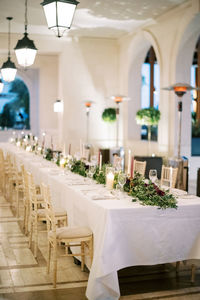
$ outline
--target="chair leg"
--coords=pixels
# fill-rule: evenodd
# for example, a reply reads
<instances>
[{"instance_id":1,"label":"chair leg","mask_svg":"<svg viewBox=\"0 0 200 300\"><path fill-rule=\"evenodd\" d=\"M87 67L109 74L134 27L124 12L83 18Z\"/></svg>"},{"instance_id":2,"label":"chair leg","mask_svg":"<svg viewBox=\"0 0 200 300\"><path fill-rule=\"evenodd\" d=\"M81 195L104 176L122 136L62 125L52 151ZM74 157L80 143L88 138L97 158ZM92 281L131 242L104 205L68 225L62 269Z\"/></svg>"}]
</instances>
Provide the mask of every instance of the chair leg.
<instances>
[{"instance_id":1,"label":"chair leg","mask_svg":"<svg viewBox=\"0 0 200 300\"><path fill-rule=\"evenodd\" d=\"M179 273L180 265L180 261L176 262L176 273Z\"/></svg>"},{"instance_id":2,"label":"chair leg","mask_svg":"<svg viewBox=\"0 0 200 300\"><path fill-rule=\"evenodd\" d=\"M38 241L38 228L37 217L34 221L34 256L36 259L37 255Z\"/></svg>"},{"instance_id":3,"label":"chair leg","mask_svg":"<svg viewBox=\"0 0 200 300\"><path fill-rule=\"evenodd\" d=\"M51 253L51 244L52 243L48 242L48 251L47 266L47 272L49 275L50 267Z\"/></svg>"},{"instance_id":4,"label":"chair leg","mask_svg":"<svg viewBox=\"0 0 200 300\"><path fill-rule=\"evenodd\" d=\"M92 264L93 256L93 241L91 238L91 241L89 243L89 253L91 261L91 265Z\"/></svg>"},{"instance_id":5,"label":"chair leg","mask_svg":"<svg viewBox=\"0 0 200 300\"><path fill-rule=\"evenodd\" d=\"M191 272L191 283L194 283L195 281L195 273L196 267L193 263L192 265Z\"/></svg>"},{"instance_id":6,"label":"chair leg","mask_svg":"<svg viewBox=\"0 0 200 300\"><path fill-rule=\"evenodd\" d=\"M84 242L81 242L81 271L84 271L85 259L85 255L84 248L85 250L84 243Z\"/></svg>"},{"instance_id":7,"label":"chair leg","mask_svg":"<svg viewBox=\"0 0 200 300\"><path fill-rule=\"evenodd\" d=\"M25 235L27 235L29 230L29 208L27 204L26 206L26 210L25 225Z\"/></svg>"},{"instance_id":8,"label":"chair leg","mask_svg":"<svg viewBox=\"0 0 200 300\"><path fill-rule=\"evenodd\" d=\"M24 209L23 218L23 229L25 234L26 234L25 230L26 232L26 224L25 226L26 222L26 216L27 210L26 205L24 205Z\"/></svg>"},{"instance_id":9,"label":"chair leg","mask_svg":"<svg viewBox=\"0 0 200 300\"><path fill-rule=\"evenodd\" d=\"M19 192L16 186L16 217L19 218Z\"/></svg>"},{"instance_id":10,"label":"chair leg","mask_svg":"<svg viewBox=\"0 0 200 300\"><path fill-rule=\"evenodd\" d=\"M56 288L57 276L57 248L56 244L54 244L53 249L53 287Z\"/></svg>"},{"instance_id":11,"label":"chair leg","mask_svg":"<svg viewBox=\"0 0 200 300\"><path fill-rule=\"evenodd\" d=\"M29 248L31 248L32 242L33 226L33 220L31 220L30 223L30 230L29 243Z\"/></svg>"}]
</instances>

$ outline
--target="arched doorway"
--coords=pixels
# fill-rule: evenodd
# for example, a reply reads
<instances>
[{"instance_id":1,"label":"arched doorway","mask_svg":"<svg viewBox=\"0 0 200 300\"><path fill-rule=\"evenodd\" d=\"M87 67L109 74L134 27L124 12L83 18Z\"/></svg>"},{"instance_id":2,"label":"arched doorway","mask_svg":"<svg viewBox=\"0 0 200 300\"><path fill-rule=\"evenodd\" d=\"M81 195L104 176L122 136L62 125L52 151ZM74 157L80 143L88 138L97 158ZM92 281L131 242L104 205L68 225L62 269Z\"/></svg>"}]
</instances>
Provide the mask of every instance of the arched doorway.
<instances>
[{"instance_id":1,"label":"arched doorway","mask_svg":"<svg viewBox=\"0 0 200 300\"><path fill-rule=\"evenodd\" d=\"M175 82L182 82L191 83L191 66L193 61L194 51L199 37L200 23L200 14L198 14L192 18L190 22L185 29L181 36L182 38L180 42L178 50L176 56L176 65ZM191 148L192 138L192 122L191 115L192 97L191 93L187 92L183 97L182 128L181 137L182 135L181 152L181 156L186 156L189 160L190 164L189 173L190 182L192 181L196 182L197 169L200 165L200 157L196 156L192 156ZM175 129L178 122L177 101L174 101L174 109L176 112L175 117ZM174 136L175 144L175 151L177 148L177 138L178 132L175 132L177 136Z\"/></svg>"},{"instance_id":2,"label":"arched doorway","mask_svg":"<svg viewBox=\"0 0 200 300\"><path fill-rule=\"evenodd\" d=\"M142 79L141 88L141 109L146 108L153 107L157 109L158 109L159 103L160 78L160 73L159 66L155 52L153 46L151 46L148 51L144 61L142 65L141 72ZM151 126L151 140L153 141L157 141L158 130L158 126L157 125L155 126ZM143 140L147 140L148 138L148 128L146 125L142 125L141 128L141 139Z\"/></svg>"}]
</instances>

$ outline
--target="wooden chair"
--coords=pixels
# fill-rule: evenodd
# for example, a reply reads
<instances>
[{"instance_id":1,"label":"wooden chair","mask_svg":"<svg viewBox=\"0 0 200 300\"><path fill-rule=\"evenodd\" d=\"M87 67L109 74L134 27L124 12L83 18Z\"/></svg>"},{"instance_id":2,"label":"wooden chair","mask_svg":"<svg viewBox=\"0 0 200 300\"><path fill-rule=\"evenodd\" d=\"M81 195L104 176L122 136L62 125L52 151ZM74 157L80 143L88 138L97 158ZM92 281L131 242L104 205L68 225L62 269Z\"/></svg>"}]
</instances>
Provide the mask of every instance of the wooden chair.
<instances>
[{"instance_id":1,"label":"wooden chair","mask_svg":"<svg viewBox=\"0 0 200 300\"><path fill-rule=\"evenodd\" d=\"M13 177L13 165L12 163L10 154L7 154L7 155L4 161L4 194L5 198L9 201L12 202L13 185L14 184Z\"/></svg>"},{"instance_id":2,"label":"wooden chair","mask_svg":"<svg viewBox=\"0 0 200 300\"><path fill-rule=\"evenodd\" d=\"M134 160L133 169L133 176L134 178L134 173L137 172L143 176L145 176L146 165L146 161L140 161Z\"/></svg>"},{"instance_id":3,"label":"wooden chair","mask_svg":"<svg viewBox=\"0 0 200 300\"><path fill-rule=\"evenodd\" d=\"M34 237L34 257L37 257L38 241L38 226L39 222L46 221L46 215L44 207L44 199L41 194L40 194L36 185L35 185L33 177L31 173L27 172L28 182L28 191L29 209L29 213L30 231L29 244L29 248L31 248L32 244L32 237ZM65 211L56 211L55 214L56 224L63 224L65 227L67 224L67 215Z\"/></svg>"},{"instance_id":4,"label":"wooden chair","mask_svg":"<svg viewBox=\"0 0 200 300\"><path fill-rule=\"evenodd\" d=\"M23 229L26 236L28 233L29 216L30 210L30 203L29 194L28 177L28 172L24 169L26 168L22 168L22 174L24 189L24 206L23 223Z\"/></svg>"},{"instance_id":5,"label":"wooden chair","mask_svg":"<svg viewBox=\"0 0 200 300\"><path fill-rule=\"evenodd\" d=\"M195 276L196 266L197 265L193 264L191 266L191 277L190 282L193 283L195 282ZM182 262L178 261L176 263L176 273L179 273L180 265L180 263ZM188 262L186 261L182 263L186 264Z\"/></svg>"},{"instance_id":6,"label":"wooden chair","mask_svg":"<svg viewBox=\"0 0 200 300\"><path fill-rule=\"evenodd\" d=\"M66 248L65 255L63 256L81 256L81 270L84 271L85 259L86 254L87 256L86 249L87 246L88 250L88 254L90 257L92 264L93 254L93 233L89 228L85 227L66 227L56 228L56 220L54 211L51 202L49 189L46 185L42 184L41 187L42 194L44 198L45 202L45 207L47 224L48 236L48 252L47 271L48 274L50 270L51 255L51 251L53 248L53 286L56 287L57 277L57 258L58 252L57 250L58 244L64 243ZM70 245L72 247L80 247L80 253L71 254L69 250Z\"/></svg>"},{"instance_id":7,"label":"wooden chair","mask_svg":"<svg viewBox=\"0 0 200 300\"><path fill-rule=\"evenodd\" d=\"M0 175L1 173L0 180L0 189L3 193L4 183L4 178L3 180L4 176L4 156L3 151L4 150L0 149Z\"/></svg>"},{"instance_id":8,"label":"wooden chair","mask_svg":"<svg viewBox=\"0 0 200 300\"><path fill-rule=\"evenodd\" d=\"M9 172L10 174L9 166L10 164L9 163L10 155L5 156L7 157L3 157L2 172L2 185L3 185L2 189L4 197L7 198L7 192L9 180Z\"/></svg>"},{"instance_id":9,"label":"wooden chair","mask_svg":"<svg viewBox=\"0 0 200 300\"><path fill-rule=\"evenodd\" d=\"M20 197L23 201L23 207L24 205L24 196L25 188L23 178L24 166L21 166L20 170L18 170L17 166L14 162L13 167L13 173L12 171L13 177L13 185L14 199L12 199L16 208L16 213L17 219L19 216L19 211L20 201ZM12 196L13 198L13 194L12 192Z\"/></svg>"},{"instance_id":10,"label":"wooden chair","mask_svg":"<svg viewBox=\"0 0 200 300\"><path fill-rule=\"evenodd\" d=\"M175 188L177 177L178 168L169 168L171 167L162 166L161 177L161 186L164 185L166 185L170 187Z\"/></svg>"},{"instance_id":11,"label":"wooden chair","mask_svg":"<svg viewBox=\"0 0 200 300\"><path fill-rule=\"evenodd\" d=\"M28 177L28 173L23 167L22 172L23 176L24 192L24 209L23 224L23 228L26 235L28 234L29 228L29 224L30 208L30 204L29 187ZM39 199L41 198L41 195L40 186L38 185L35 186L36 190L36 194Z\"/></svg>"},{"instance_id":12,"label":"wooden chair","mask_svg":"<svg viewBox=\"0 0 200 300\"><path fill-rule=\"evenodd\" d=\"M113 166L115 167L117 171L120 171L122 168L122 158L117 156L114 156L113 162Z\"/></svg>"}]
</instances>

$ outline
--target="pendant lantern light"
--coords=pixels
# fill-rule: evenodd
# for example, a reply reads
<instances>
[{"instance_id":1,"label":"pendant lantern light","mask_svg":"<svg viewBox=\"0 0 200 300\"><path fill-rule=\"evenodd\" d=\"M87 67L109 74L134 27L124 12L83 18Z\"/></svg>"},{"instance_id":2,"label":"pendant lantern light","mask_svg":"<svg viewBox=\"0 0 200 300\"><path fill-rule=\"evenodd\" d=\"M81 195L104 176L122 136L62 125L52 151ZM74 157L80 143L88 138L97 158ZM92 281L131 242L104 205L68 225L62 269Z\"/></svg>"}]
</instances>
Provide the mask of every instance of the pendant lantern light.
<instances>
[{"instance_id":1,"label":"pendant lantern light","mask_svg":"<svg viewBox=\"0 0 200 300\"><path fill-rule=\"evenodd\" d=\"M17 70L15 64L11 61L10 56L10 21L14 18L10 17L7 17L8 23L9 24L8 29L8 60L5 62L3 64L1 68L1 74L4 81L9 82L13 81L15 78Z\"/></svg>"},{"instance_id":2,"label":"pendant lantern light","mask_svg":"<svg viewBox=\"0 0 200 300\"><path fill-rule=\"evenodd\" d=\"M48 26L48 28L53 30L56 34L57 37L62 37L66 29L70 29L76 7L79 3L78 1L74 0L45 0L40 4L43 6Z\"/></svg>"},{"instance_id":3,"label":"pendant lantern light","mask_svg":"<svg viewBox=\"0 0 200 300\"><path fill-rule=\"evenodd\" d=\"M35 46L34 41L29 39L28 36L27 29L28 25L27 14L27 0L25 0L25 29L24 36L20 41L19 39L15 48L15 53L17 58L18 64L24 67L25 68L31 66L34 62L37 51L37 49Z\"/></svg>"}]
</instances>

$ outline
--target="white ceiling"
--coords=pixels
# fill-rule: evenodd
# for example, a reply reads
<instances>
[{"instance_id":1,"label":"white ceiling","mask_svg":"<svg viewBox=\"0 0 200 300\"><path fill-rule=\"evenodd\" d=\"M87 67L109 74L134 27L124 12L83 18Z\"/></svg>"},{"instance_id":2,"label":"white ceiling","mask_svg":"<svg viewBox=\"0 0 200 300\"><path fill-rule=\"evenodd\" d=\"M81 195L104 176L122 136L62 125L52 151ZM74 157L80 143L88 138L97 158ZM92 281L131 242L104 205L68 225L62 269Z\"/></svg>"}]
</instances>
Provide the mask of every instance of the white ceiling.
<instances>
[{"instance_id":1,"label":"white ceiling","mask_svg":"<svg viewBox=\"0 0 200 300\"><path fill-rule=\"evenodd\" d=\"M67 35L74 36L91 36L117 38L121 36L125 33L131 32L143 25L154 20L159 15L163 14L186 1L187 0L79 0L80 2L76 10L72 28L67 33ZM8 26L6 18L7 17L12 15L13 19L11 26L12 33L23 33L24 29L24 16L25 0L0 0L0 33L4 33L8 31ZM44 15L42 6L40 4L43 0L28 0L28 32L32 34L43 34L54 35L47 27L46 20Z\"/></svg>"}]
</instances>

